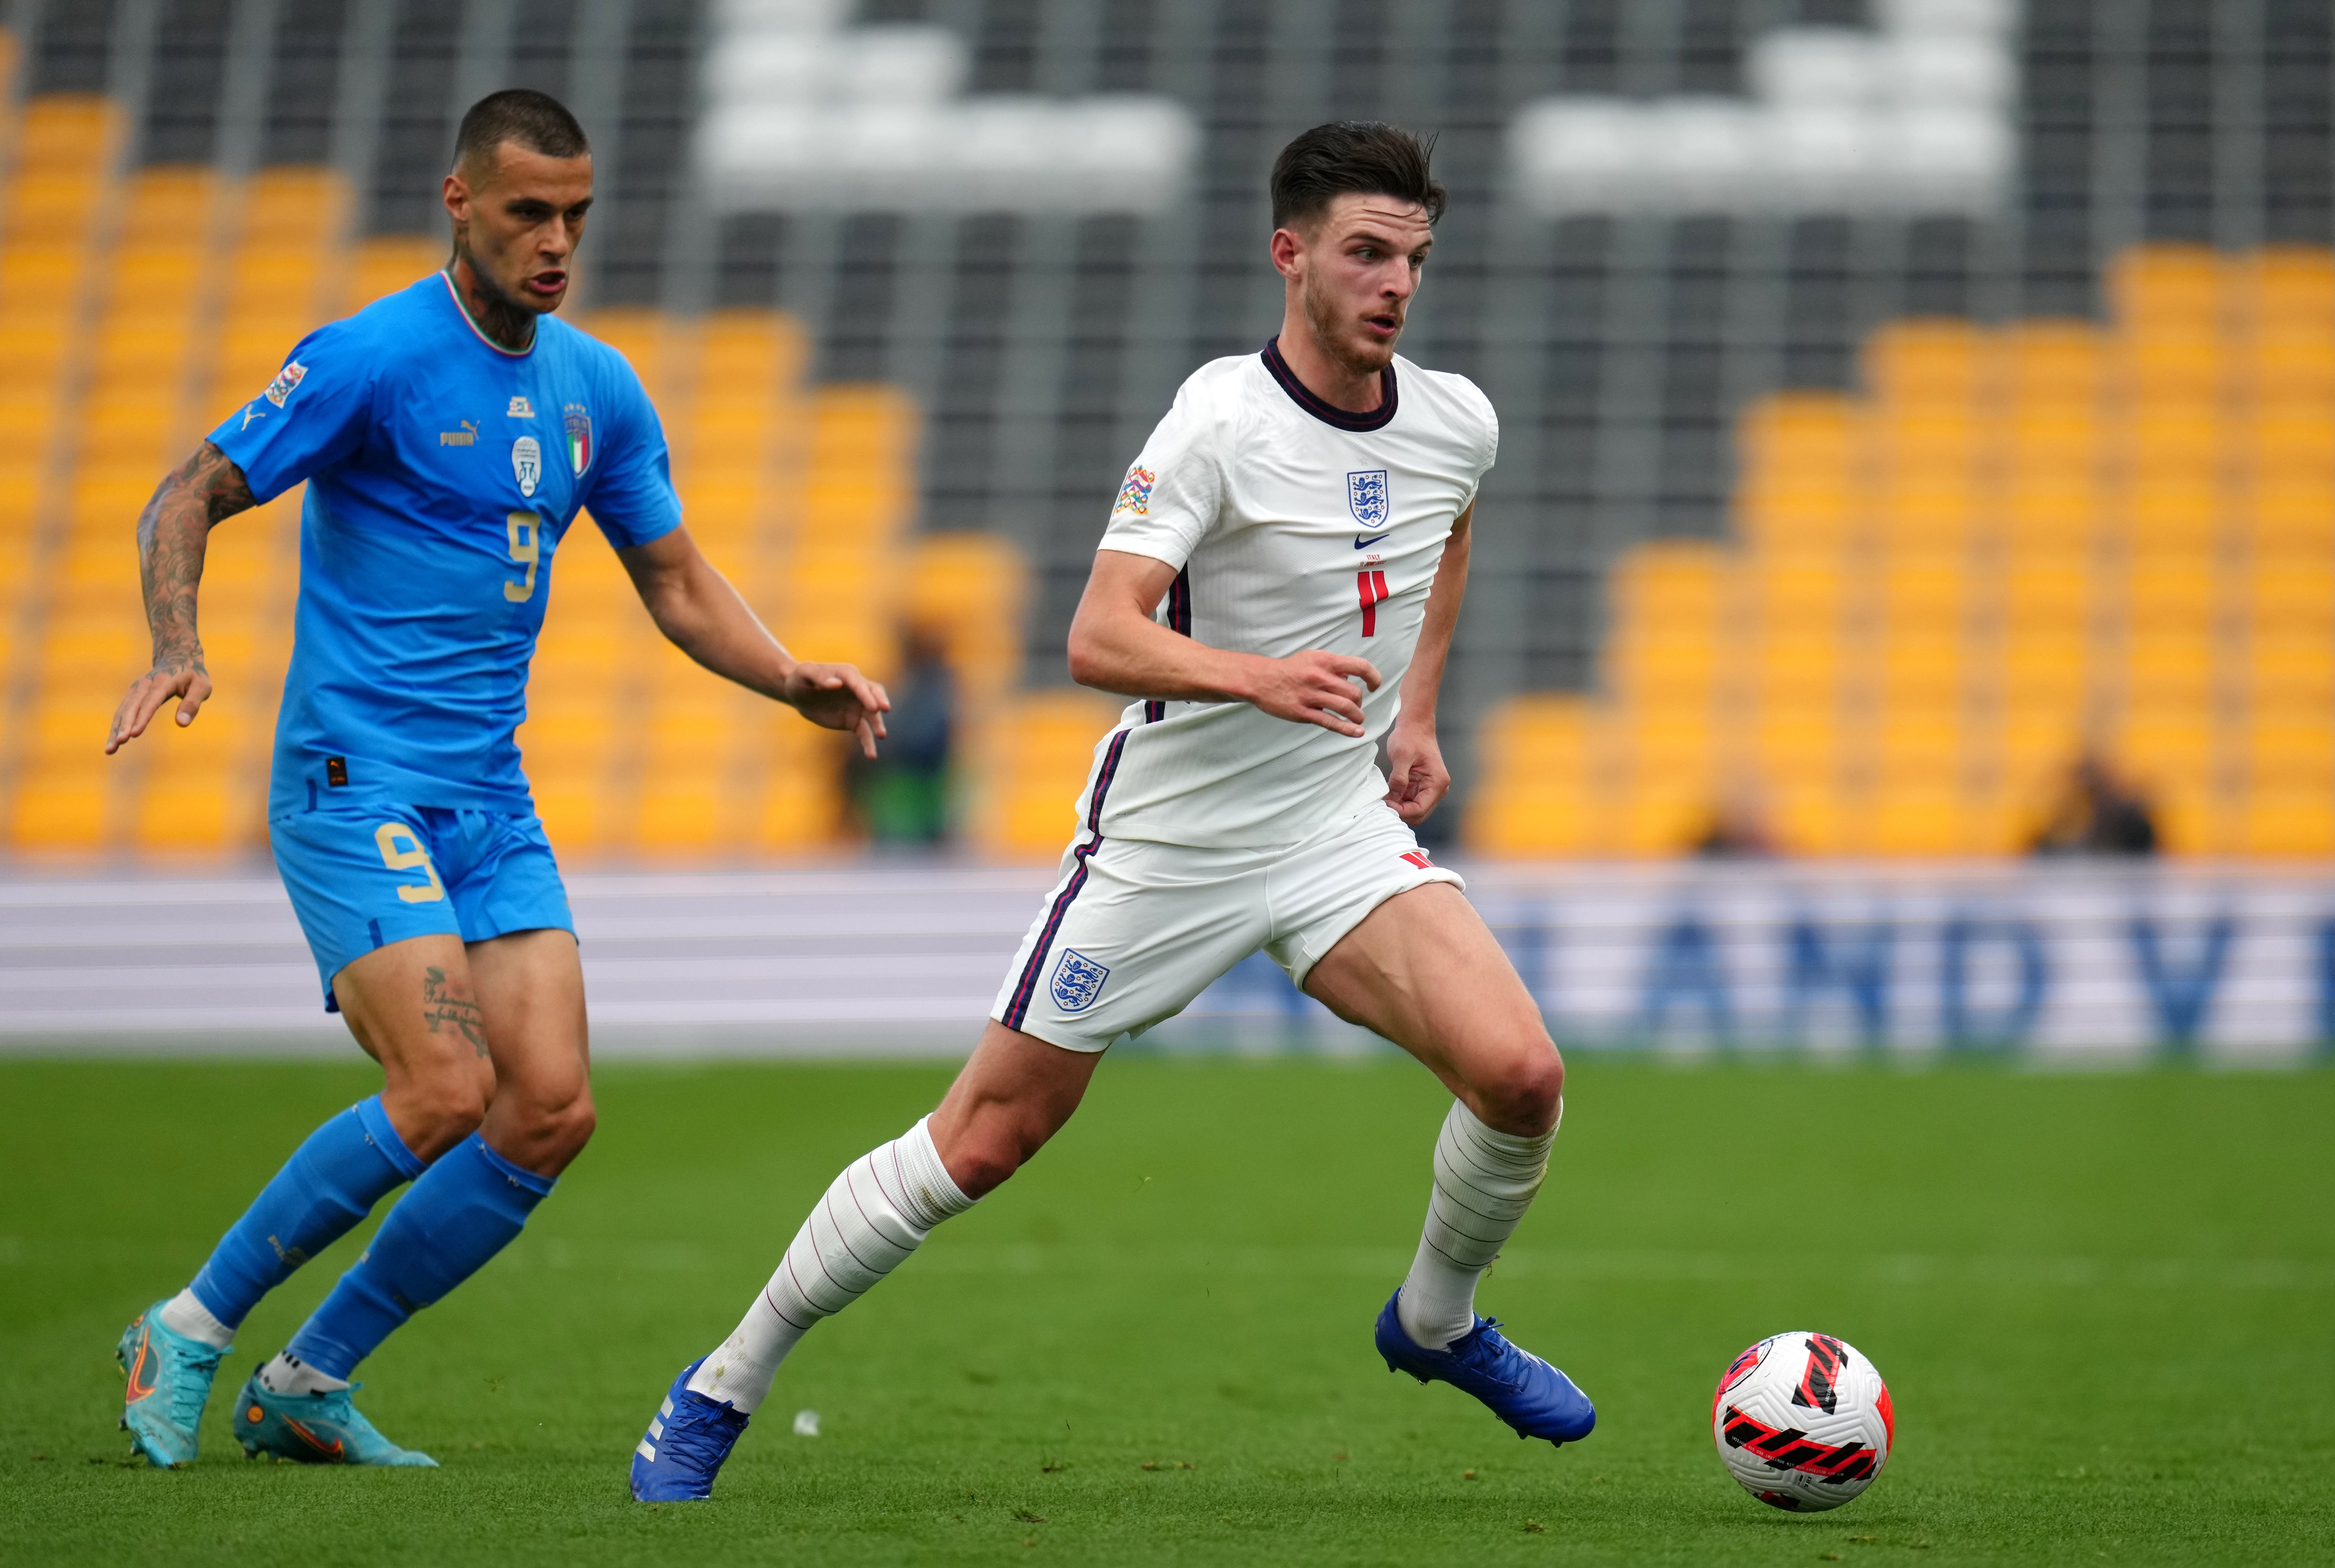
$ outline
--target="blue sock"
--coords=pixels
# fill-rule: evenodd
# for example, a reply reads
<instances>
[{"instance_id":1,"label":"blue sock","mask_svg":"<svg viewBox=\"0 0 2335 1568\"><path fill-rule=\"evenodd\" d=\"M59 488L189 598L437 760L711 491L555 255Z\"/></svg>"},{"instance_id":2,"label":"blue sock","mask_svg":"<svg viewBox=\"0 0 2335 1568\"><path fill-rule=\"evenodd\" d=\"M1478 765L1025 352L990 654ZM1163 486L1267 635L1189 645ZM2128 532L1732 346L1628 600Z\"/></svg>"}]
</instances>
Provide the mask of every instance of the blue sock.
<instances>
[{"instance_id":1,"label":"blue sock","mask_svg":"<svg viewBox=\"0 0 2335 1568\"><path fill-rule=\"evenodd\" d=\"M230 1329L237 1327L266 1292L365 1216L379 1199L401 1184L421 1175L426 1166L404 1146L375 1095L330 1118L305 1140L218 1245L190 1287L208 1311Z\"/></svg>"},{"instance_id":2,"label":"blue sock","mask_svg":"<svg viewBox=\"0 0 2335 1568\"><path fill-rule=\"evenodd\" d=\"M555 1182L512 1164L475 1134L440 1158L390 1212L365 1254L348 1271L289 1344L286 1354L330 1377L346 1379L354 1367L415 1312L441 1299L514 1239Z\"/></svg>"}]
</instances>

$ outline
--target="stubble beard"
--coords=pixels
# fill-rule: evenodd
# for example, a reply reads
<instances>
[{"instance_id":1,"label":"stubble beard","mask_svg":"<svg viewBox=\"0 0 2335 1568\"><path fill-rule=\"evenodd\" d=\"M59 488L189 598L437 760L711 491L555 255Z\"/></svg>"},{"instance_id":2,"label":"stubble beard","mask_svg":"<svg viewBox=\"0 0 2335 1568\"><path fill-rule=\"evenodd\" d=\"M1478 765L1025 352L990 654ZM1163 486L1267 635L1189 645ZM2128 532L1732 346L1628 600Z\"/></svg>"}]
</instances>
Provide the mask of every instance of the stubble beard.
<instances>
[{"instance_id":1,"label":"stubble beard","mask_svg":"<svg viewBox=\"0 0 2335 1568\"><path fill-rule=\"evenodd\" d=\"M1396 339L1381 344L1359 336L1355 330L1358 324L1337 302L1325 296L1309 277L1303 290L1303 305L1317 342L1331 357L1356 375L1373 374L1387 368L1394 356Z\"/></svg>"}]
</instances>

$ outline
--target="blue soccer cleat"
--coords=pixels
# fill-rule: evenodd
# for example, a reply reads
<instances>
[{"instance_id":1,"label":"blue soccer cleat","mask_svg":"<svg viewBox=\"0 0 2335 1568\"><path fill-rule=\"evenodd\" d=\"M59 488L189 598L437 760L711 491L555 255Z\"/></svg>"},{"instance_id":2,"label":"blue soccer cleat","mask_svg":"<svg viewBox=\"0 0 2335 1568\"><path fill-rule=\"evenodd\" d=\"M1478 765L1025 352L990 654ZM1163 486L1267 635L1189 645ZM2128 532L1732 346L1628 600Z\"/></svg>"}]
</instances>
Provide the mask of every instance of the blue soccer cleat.
<instances>
[{"instance_id":1,"label":"blue soccer cleat","mask_svg":"<svg viewBox=\"0 0 2335 1568\"><path fill-rule=\"evenodd\" d=\"M1444 1350L1429 1350L1415 1343L1400 1325L1397 1311L1400 1290L1378 1315L1375 1346L1391 1371L1408 1371L1420 1381L1443 1380L1479 1399L1523 1438L1544 1437L1556 1447L1588 1437L1595 1423L1594 1407L1562 1371L1502 1337L1496 1321L1476 1316L1470 1331Z\"/></svg>"},{"instance_id":2,"label":"blue soccer cleat","mask_svg":"<svg viewBox=\"0 0 2335 1568\"><path fill-rule=\"evenodd\" d=\"M714 1479L751 1418L727 1401L718 1402L686 1387L703 1358L681 1370L635 1450L630 1467L631 1495L639 1502L698 1501L709 1499Z\"/></svg>"},{"instance_id":3,"label":"blue soccer cleat","mask_svg":"<svg viewBox=\"0 0 2335 1568\"><path fill-rule=\"evenodd\" d=\"M234 1416L234 1431L248 1458L265 1453L276 1459L302 1463L436 1468L437 1462L425 1453L402 1449L387 1439L352 1405L350 1389L308 1394L278 1394L266 1389L255 1373L242 1388Z\"/></svg>"},{"instance_id":4,"label":"blue soccer cleat","mask_svg":"<svg viewBox=\"0 0 2335 1568\"><path fill-rule=\"evenodd\" d=\"M126 1375L125 1405L120 1426L131 1434L133 1449L159 1468L190 1465L197 1457L198 1427L218 1368L229 1347L218 1349L171 1331L159 1317L163 1302L157 1302L133 1321L121 1336L116 1353Z\"/></svg>"}]
</instances>

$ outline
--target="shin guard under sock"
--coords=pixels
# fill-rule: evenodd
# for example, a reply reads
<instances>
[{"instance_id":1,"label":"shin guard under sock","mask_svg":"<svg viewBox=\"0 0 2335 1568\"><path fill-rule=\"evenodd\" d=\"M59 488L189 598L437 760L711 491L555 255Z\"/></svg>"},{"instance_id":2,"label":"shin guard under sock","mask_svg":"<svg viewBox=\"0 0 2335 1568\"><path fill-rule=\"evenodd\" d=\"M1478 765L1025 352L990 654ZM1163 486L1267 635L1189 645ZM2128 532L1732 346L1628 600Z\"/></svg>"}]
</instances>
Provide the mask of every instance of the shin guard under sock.
<instances>
[{"instance_id":1,"label":"shin guard under sock","mask_svg":"<svg viewBox=\"0 0 2335 1568\"><path fill-rule=\"evenodd\" d=\"M415 1312L441 1299L514 1239L554 1181L512 1164L475 1133L439 1159L390 1212L363 1256L349 1270L291 1341L286 1354L332 1379L347 1379L354 1366Z\"/></svg>"},{"instance_id":2,"label":"shin guard under sock","mask_svg":"<svg viewBox=\"0 0 2335 1568\"><path fill-rule=\"evenodd\" d=\"M777 1271L732 1336L705 1358L687 1387L750 1414L765 1399L780 1362L814 1323L852 1303L907 1257L941 1221L973 1206L947 1173L928 1131L928 1117L905 1135L859 1158L838 1177L800 1228Z\"/></svg>"},{"instance_id":3,"label":"shin guard under sock","mask_svg":"<svg viewBox=\"0 0 2335 1568\"><path fill-rule=\"evenodd\" d=\"M1473 1328L1475 1287L1524 1216L1543 1181L1556 1129L1534 1137L1500 1132L1484 1124L1464 1104L1455 1101L1439 1135L1434 1159L1435 1180L1420 1244L1399 1297L1396 1314L1406 1334L1423 1348L1442 1350Z\"/></svg>"},{"instance_id":4,"label":"shin guard under sock","mask_svg":"<svg viewBox=\"0 0 2335 1568\"><path fill-rule=\"evenodd\" d=\"M305 1140L218 1244L190 1287L193 1296L218 1323L232 1331L266 1293L364 1217L383 1195L422 1174L426 1166L407 1148L374 1095L325 1122Z\"/></svg>"}]
</instances>

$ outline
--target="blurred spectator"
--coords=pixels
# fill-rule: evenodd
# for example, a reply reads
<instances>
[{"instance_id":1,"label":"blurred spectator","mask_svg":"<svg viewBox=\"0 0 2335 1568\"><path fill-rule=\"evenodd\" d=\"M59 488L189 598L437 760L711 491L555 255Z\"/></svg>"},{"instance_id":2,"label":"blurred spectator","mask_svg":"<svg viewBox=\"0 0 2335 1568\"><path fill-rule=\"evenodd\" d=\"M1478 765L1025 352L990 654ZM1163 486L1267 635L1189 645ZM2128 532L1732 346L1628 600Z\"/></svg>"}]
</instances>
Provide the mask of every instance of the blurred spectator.
<instances>
[{"instance_id":1,"label":"blurred spectator","mask_svg":"<svg viewBox=\"0 0 2335 1568\"><path fill-rule=\"evenodd\" d=\"M1767 858L1780 853L1758 801L1746 794L1735 793L1723 799L1716 808L1703 831L1691 844L1691 852L1699 858Z\"/></svg>"},{"instance_id":2,"label":"blurred spectator","mask_svg":"<svg viewBox=\"0 0 2335 1568\"><path fill-rule=\"evenodd\" d=\"M2151 856L2158 850L2158 836L2148 801L2117 777L2104 759L2087 752L2071 767L2063 792L2033 842L2030 852L2038 856Z\"/></svg>"},{"instance_id":3,"label":"blurred spectator","mask_svg":"<svg viewBox=\"0 0 2335 1568\"><path fill-rule=\"evenodd\" d=\"M903 634L901 665L896 678L887 684L894 705L886 719L887 735L878 741L878 757L873 763L853 754L850 768L851 794L869 837L878 845L937 845L948 837L950 828L951 760L954 736L955 684L940 641L929 629L913 625Z\"/></svg>"}]
</instances>

